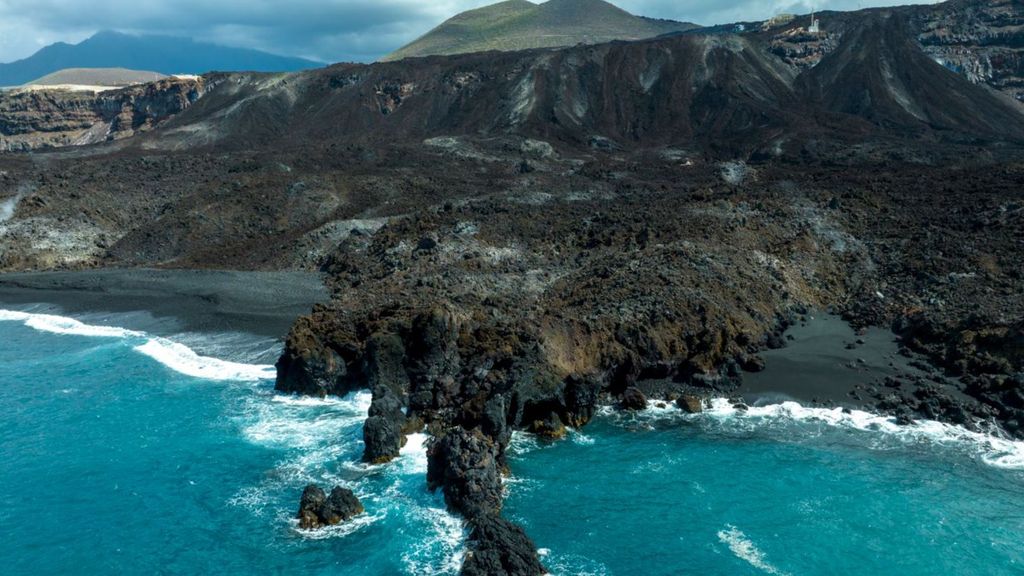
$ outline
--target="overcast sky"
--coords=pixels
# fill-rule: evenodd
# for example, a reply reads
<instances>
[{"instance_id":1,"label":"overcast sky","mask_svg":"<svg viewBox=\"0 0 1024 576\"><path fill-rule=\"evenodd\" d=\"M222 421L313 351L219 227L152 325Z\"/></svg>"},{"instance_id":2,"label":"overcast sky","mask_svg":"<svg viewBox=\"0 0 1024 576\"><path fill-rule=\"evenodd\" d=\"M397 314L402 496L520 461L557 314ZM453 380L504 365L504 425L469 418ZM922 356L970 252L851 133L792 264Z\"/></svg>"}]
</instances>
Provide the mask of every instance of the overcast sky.
<instances>
[{"instance_id":1,"label":"overcast sky","mask_svg":"<svg viewBox=\"0 0 1024 576\"><path fill-rule=\"evenodd\" d=\"M228 45L256 48L286 55L302 56L326 62L373 60L405 44L459 11L490 4L497 0L0 0L0 63L27 57L42 47L57 41L78 42L104 28L129 32L180 35ZM761 20L781 12L804 13L812 8L845 10L904 3L897 0L611 0L633 14L695 22L707 25L746 20Z\"/></svg>"}]
</instances>

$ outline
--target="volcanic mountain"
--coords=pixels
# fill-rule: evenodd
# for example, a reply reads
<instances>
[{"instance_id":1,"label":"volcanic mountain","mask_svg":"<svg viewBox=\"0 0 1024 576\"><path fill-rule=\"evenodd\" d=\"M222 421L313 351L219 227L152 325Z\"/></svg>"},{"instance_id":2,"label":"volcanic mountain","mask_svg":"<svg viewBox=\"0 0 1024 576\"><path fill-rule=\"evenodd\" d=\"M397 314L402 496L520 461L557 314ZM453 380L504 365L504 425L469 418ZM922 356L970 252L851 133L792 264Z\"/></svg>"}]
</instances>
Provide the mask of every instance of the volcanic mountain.
<instances>
[{"instance_id":1,"label":"volcanic mountain","mask_svg":"<svg viewBox=\"0 0 1024 576\"><path fill-rule=\"evenodd\" d=\"M534 48L564 47L579 44L594 44L618 40L637 40L697 28L695 24L665 20L659 20L635 16L603 0L550 0L540 6L524 0L508 0L496 4L458 14L420 38L384 58L384 60L397 60L412 56L445 55L493 50L510 51Z\"/></svg>"},{"instance_id":2,"label":"volcanic mountain","mask_svg":"<svg viewBox=\"0 0 1024 576\"><path fill-rule=\"evenodd\" d=\"M26 59L0 65L0 87L18 86L55 72L70 68L123 68L158 72L164 74L199 74L213 70L234 71L260 71L267 72L294 71L318 67L323 64L304 59L280 56L255 50L229 47L195 41L187 38L155 35L132 35L104 30L78 44L57 43L46 47Z\"/></svg>"}]
</instances>

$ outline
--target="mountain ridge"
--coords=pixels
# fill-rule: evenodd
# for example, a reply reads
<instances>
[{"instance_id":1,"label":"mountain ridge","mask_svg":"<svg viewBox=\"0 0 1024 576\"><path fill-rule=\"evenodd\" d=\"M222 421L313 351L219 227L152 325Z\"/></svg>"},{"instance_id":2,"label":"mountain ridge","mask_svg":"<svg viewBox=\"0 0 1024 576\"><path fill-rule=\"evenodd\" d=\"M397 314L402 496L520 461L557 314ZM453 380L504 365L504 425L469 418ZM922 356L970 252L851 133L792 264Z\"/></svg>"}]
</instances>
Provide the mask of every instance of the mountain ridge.
<instances>
[{"instance_id":1,"label":"mountain ridge","mask_svg":"<svg viewBox=\"0 0 1024 576\"><path fill-rule=\"evenodd\" d=\"M381 61L392 61L410 57L437 55L448 55L492 50L513 51L525 49L566 47L578 44L597 44L617 40L636 40L698 28L695 24L635 16L616 6L603 0L551 0L539 5L523 0L507 0L495 4L457 14L414 41L384 57Z\"/></svg>"},{"instance_id":2,"label":"mountain ridge","mask_svg":"<svg viewBox=\"0 0 1024 576\"><path fill-rule=\"evenodd\" d=\"M180 74L199 74L215 70L228 71L288 72L320 67L322 63L300 58L281 56L250 49L229 47L166 35L134 35L111 31L101 31L78 44L59 42L43 48L28 58L0 65L0 87L18 86L55 72L70 68L121 68L152 71L167 75Z\"/></svg>"}]
</instances>

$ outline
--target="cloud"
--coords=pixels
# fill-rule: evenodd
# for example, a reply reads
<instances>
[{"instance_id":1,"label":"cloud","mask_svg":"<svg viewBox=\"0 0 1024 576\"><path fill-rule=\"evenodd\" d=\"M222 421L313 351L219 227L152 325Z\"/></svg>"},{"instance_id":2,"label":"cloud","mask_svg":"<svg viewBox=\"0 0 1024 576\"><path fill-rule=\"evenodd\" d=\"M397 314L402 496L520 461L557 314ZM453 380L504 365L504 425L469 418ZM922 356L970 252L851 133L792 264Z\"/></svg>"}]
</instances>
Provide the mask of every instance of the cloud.
<instances>
[{"instance_id":1,"label":"cloud","mask_svg":"<svg viewBox=\"0 0 1024 576\"><path fill-rule=\"evenodd\" d=\"M37 50L56 41L77 42L100 30L109 29L131 32L179 35L223 44L253 48L324 61L371 61L414 39L457 12L489 4L495 0L92 0L86 3L81 0L0 0L0 61L9 61L29 56ZM636 14L710 24L763 19L780 12L800 12L825 8L845 10L896 3L884 0L725 0L613 0L617 5Z\"/></svg>"}]
</instances>

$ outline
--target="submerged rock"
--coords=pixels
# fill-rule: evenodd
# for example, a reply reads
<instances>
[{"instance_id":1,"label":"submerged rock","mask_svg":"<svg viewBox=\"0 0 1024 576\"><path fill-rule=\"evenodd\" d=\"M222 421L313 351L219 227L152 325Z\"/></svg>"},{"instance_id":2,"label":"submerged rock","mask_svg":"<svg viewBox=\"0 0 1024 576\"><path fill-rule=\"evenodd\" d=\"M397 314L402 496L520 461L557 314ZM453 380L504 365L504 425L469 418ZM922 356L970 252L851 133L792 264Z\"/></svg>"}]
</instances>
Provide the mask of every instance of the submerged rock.
<instances>
[{"instance_id":1,"label":"submerged rock","mask_svg":"<svg viewBox=\"0 0 1024 576\"><path fill-rule=\"evenodd\" d=\"M311 484L304 489L301 499L297 516L300 528L307 530L313 530L342 523L347 521L364 512L364 507L352 491L341 487L335 487L328 497L319 486Z\"/></svg>"}]
</instances>

